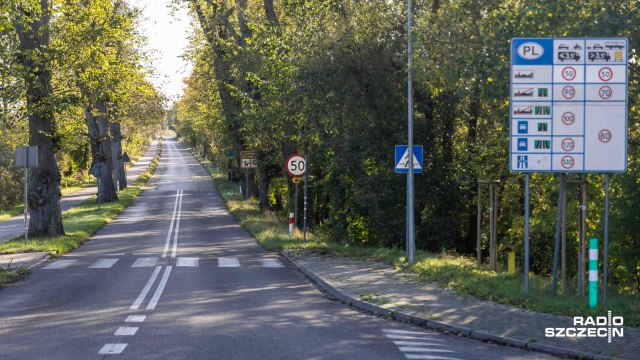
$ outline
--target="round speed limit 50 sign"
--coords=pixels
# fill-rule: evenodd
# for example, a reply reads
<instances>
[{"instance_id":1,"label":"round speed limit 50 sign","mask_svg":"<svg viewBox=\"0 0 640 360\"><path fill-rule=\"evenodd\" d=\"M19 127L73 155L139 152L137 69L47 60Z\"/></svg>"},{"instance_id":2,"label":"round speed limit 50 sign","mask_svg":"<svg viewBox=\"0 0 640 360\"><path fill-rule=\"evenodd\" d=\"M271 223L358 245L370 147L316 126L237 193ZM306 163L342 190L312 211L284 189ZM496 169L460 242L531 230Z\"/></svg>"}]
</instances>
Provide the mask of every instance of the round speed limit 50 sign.
<instances>
[{"instance_id":1,"label":"round speed limit 50 sign","mask_svg":"<svg viewBox=\"0 0 640 360\"><path fill-rule=\"evenodd\" d=\"M287 173L288 172L290 176L295 177L303 177L306 172L307 167L304 155L296 154L292 154L294 155L289 156L286 162Z\"/></svg>"}]
</instances>

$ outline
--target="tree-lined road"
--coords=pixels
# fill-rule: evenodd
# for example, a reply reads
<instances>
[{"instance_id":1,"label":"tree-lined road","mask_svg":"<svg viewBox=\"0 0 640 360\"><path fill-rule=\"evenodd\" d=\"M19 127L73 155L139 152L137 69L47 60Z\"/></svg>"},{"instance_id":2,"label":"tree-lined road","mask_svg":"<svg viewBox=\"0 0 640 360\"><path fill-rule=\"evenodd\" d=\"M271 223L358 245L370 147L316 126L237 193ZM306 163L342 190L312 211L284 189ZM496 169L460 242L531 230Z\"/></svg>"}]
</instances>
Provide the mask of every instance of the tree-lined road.
<instances>
[{"instance_id":1,"label":"tree-lined road","mask_svg":"<svg viewBox=\"0 0 640 360\"><path fill-rule=\"evenodd\" d=\"M205 170L173 139L164 140L162 160L151 184L156 188L146 191L112 223L108 224L87 243L72 253L36 267L27 280L0 290L0 359L87 359L111 357L126 359L486 359L504 358L513 359L540 358L544 355L511 348L500 347L427 330L357 312L346 305L328 298L283 259L262 249L228 212Z\"/></svg>"}]
</instances>

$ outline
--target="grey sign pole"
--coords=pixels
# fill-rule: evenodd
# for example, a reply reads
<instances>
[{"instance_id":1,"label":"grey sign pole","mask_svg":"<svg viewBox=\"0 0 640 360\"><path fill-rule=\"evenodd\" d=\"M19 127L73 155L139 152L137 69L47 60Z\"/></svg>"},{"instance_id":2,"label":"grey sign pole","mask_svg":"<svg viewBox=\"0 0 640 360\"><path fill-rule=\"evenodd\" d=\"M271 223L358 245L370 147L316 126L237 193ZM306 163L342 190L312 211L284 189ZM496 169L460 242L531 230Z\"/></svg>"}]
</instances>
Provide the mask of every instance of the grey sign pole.
<instances>
[{"instance_id":1,"label":"grey sign pole","mask_svg":"<svg viewBox=\"0 0 640 360\"><path fill-rule=\"evenodd\" d=\"M27 170L27 166L25 166L24 169L24 212L25 234L25 245L27 244L28 238L28 218L27 220L28 209L27 198L28 188L27 175L28 177Z\"/></svg>"},{"instance_id":2,"label":"grey sign pole","mask_svg":"<svg viewBox=\"0 0 640 360\"><path fill-rule=\"evenodd\" d=\"M524 271L525 275L524 280L525 294L529 296L529 233L530 211L530 200L529 187L530 177L529 173L525 173L525 217L524 240L525 248Z\"/></svg>"},{"instance_id":3,"label":"grey sign pole","mask_svg":"<svg viewBox=\"0 0 640 360\"><path fill-rule=\"evenodd\" d=\"M415 253L415 229L414 206L414 171L413 132L413 104L412 67L412 56L411 33L412 7L412 1L408 0L407 16L408 58L408 154L409 160L407 176L407 204L406 209L407 235L406 244L409 263L413 264L415 260L414 251Z\"/></svg>"},{"instance_id":4,"label":"grey sign pole","mask_svg":"<svg viewBox=\"0 0 640 360\"><path fill-rule=\"evenodd\" d=\"M308 154L305 154L305 170L304 191L304 217L303 230L304 232L303 237L303 241L306 242L307 226L307 201L308 189L307 191L308 185L308 175L309 169Z\"/></svg>"},{"instance_id":5,"label":"grey sign pole","mask_svg":"<svg viewBox=\"0 0 640 360\"><path fill-rule=\"evenodd\" d=\"M605 208L604 219L604 247L603 270L603 304L606 304L607 299L608 269L608 234L609 212L609 188L610 174L606 173L605 176L605 195L604 204Z\"/></svg>"},{"instance_id":6,"label":"grey sign pole","mask_svg":"<svg viewBox=\"0 0 640 360\"><path fill-rule=\"evenodd\" d=\"M558 202L558 214L556 230L556 234L554 250L553 266L552 283L552 296L556 296L557 274L558 267L560 248L561 231L562 223L563 205L564 191L564 173L560 173L560 186Z\"/></svg>"},{"instance_id":7,"label":"grey sign pole","mask_svg":"<svg viewBox=\"0 0 640 360\"><path fill-rule=\"evenodd\" d=\"M295 191L294 210L294 229L297 229L297 225L298 205L298 183L297 179L293 182L295 182Z\"/></svg>"},{"instance_id":8,"label":"grey sign pole","mask_svg":"<svg viewBox=\"0 0 640 360\"><path fill-rule=\"evenodd\" d=\"M37 146L17 146L14 159L14 166L19 167L23 167L24 171L24 212L25 234L25 245L27 244L28 238L28 172L28 168L34 168L38 167L38 151Z\"/></svg>"}]
</instances>

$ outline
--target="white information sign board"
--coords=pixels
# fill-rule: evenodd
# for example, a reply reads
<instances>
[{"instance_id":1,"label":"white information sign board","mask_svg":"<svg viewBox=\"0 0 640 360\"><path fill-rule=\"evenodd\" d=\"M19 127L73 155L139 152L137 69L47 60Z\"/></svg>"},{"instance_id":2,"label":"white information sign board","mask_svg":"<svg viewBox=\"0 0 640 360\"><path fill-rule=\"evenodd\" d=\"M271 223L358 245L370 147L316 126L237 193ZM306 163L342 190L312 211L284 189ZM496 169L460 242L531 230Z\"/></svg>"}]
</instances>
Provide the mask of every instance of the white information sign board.
<instances>
[{"instance_id":1,"label":"white information sign board","mask_svg":"<svg viewBox=\"0 0 640 360\"><path fill-rule=\"evenodd\" d=\"M510 170L516 172L590 172L601 173L624 172L627 166L627 144L628 42L626 38L514 38L511 43L510 108Z\"/></svg>"}]
</instances>

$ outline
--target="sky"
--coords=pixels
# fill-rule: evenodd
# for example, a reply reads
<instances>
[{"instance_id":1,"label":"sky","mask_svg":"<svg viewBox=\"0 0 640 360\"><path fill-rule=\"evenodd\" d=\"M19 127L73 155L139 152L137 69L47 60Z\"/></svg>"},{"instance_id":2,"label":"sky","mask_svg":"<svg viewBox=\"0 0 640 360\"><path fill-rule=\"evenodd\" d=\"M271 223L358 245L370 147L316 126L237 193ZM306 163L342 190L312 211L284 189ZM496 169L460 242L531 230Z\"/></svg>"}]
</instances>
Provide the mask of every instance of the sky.
<instances>
[{"instance_id":1,"label":"sky","mask_svg":"<svg viewBox=\"0 0 640 360\"><path fill-rule=\"evenodd\" d=\"M175 12L168 6L172 0L128 0L129 4L142 10L142 32L148 39L147 50L153 51L151 65L156 69L156 75L147 79L167 95L170 101L178 99L183 93L182 89L183 85L182 79L188 76L192 69L191 65L180 57L188 44L188 37L191 32L188 12L184 6Z\"/></svg>"}]
</instances>

